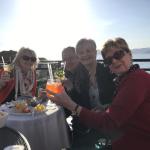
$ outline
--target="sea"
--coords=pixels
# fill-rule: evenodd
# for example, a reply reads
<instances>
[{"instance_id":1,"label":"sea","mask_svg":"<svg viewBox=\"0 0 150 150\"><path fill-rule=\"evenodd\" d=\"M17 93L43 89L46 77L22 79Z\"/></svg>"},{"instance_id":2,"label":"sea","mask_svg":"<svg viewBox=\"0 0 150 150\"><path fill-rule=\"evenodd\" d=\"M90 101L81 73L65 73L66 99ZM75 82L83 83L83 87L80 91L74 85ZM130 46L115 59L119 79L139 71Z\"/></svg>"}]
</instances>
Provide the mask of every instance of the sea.
<instances>
[{"instance_id":1,"label":"sea","mask_svg":"<svg viewBox=\"0 0 150 150\"><path fill-rule=\"evenodd\" d=\"M132 49L131 52L132 50L132 55L133 59L150 59L150 48L141 48L137 49ZM148 62L133 62L137 64L138 63L139 64L141 68L150 68L150 61ZM102 59L100 51L98 51L97 56L97 60L101 59L100 60Z\"/></svg>"}]
</instances>

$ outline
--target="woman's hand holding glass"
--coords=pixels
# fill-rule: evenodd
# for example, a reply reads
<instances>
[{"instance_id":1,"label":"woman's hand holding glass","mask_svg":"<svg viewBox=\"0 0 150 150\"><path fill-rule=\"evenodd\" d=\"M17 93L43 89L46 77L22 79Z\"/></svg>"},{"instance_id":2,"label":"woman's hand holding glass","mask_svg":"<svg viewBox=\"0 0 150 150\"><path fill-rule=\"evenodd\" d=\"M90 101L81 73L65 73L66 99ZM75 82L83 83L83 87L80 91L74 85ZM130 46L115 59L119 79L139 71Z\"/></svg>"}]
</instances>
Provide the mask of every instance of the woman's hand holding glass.
<instances>
[{"instance_id":1,"label":"woman's hand holding glass","mask_svg":"<svg viewBox=\"0 0 150 150\"><path fill-rule=\"evenodd\" d=\"M60 81L58 80L52 79L48 79L47 83L46 84L46 90L49 90L56 94L59 93L61 93L64 89ZM47 96L49 96L49 93L47 93Z\"/></svg>"},{"instance_id":2,"label":"woman's hand holding glass","mask_svg":"<svg viewBox=\"0 0 150 150\"><path fill-rule=\"evenodd\" d=\"M60 90L56 90L57 88L55 89L52 85L52 89L50 85L49 87L49 82L46 87L47 87L46 90L48 98L53 102L58 105L63 106L69 110L73 112L76 112L77 110L77 108L79 108L78 111L79 109L78 113L80 113L80 112L82 108L82 107L78 105L68 96L63 87L61 83L60 82L61 86L61 89L59 84L58 89Z\"/></svg>"},{"instance_id":3,"label":"woman's hand holding glass","mask_svg":"<svg viewBox=\"0 0 150 150\"><path fill-rule=\"evenodd\" d=\"M76 103L72 101L70 97L69 97L65 91L64 89L61 93L59 93L57 94L52 91L47 89L48 96L50 100L58 105L63 106L70 110L70 111L74 111L74 109L76 105Z\"/></svg>"}]
</instances>

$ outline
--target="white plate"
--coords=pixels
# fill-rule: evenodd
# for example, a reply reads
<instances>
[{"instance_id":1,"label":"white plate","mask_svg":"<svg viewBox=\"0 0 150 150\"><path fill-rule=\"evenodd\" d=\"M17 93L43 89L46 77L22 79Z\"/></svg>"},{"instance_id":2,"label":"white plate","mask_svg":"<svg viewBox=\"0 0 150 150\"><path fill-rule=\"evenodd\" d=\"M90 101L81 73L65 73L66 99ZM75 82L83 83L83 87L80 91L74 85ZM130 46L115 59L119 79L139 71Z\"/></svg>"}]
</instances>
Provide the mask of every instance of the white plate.
<instances>
[{"instance_id":1,"label":"white plate","mask_svg":"<svg viewBox=\"0 0 150 150\"><path fill-rule=\"evenodd\" d=\"M15 108L14 107L9 109L9 114L12 115L17 115L18 116L19 115L24 116L28 115L41 114L46 112L47 110L48 112L48 108L47 107L44 111L40 112L34 110L34 108L30 108L31 110L31 112L27 113L21 112L17 112ZM55 109L54 107L53 109Z\"/></svg>"},{"instance_id":2,"label":"white plate","mask_svg":"<svg viewBox=\"0 0 150 150\"><path fill-rule=\"evenodd\" d=\"M53 110L57 108L56 106L46 106L46 109L49 110Z\"/></svg>"},{"instance_id":3,"label":"white plate","mask_svg":"<svg viewBox=\"0 0 150 150\"><path fill-rule=\"evenodd\" d=\"M15 107L9 109L9 114L14 115L32 115L32 111L28 113L18 112L16 111Z\"/></svg>"}]
</instances>

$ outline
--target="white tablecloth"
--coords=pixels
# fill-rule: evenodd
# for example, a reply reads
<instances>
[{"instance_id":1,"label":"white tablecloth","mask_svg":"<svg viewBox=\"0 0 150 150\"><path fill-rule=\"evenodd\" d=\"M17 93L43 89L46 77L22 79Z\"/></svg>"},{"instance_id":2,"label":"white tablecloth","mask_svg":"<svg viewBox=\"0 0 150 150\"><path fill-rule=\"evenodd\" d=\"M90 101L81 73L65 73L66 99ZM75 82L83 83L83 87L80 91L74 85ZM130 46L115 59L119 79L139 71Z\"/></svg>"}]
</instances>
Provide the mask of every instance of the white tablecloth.
<instances>
[{"instance_id":1,"label":"white tablecloth","mask_svg":"<svg viewBox=\"0 0 150 150\"><path fill-rule=\"evenodd\" d=\"M57 108L53 110L49 110L44 113L40 113L36 115L32 116L33 115L9 115L6 125L9 127L19 130L20 132L24 134L27 139L28 140L32 150L61 150L61 148L64 148L69 147L69 141L68 134L66 126L66 121L65 121L63 109L59 107L57 107Z\"/></svg>"}]
</instances>

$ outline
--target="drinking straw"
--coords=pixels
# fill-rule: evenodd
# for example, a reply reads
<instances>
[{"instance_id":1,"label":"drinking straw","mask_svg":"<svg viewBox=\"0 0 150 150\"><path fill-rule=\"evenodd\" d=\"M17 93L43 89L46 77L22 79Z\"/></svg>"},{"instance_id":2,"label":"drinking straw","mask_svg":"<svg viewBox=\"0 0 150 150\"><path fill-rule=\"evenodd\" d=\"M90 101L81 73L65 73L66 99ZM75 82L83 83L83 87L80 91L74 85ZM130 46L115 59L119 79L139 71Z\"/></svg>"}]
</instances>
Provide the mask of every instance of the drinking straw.
<instances>
[{"instance_id":1,"label":"drinking straw","mask_svg":"<svg viewBox=\"0 0 150 150\"><path fill-rule=\"evenodd\" d=\"M1 56L2 60L3 66L5 66L5 62L3 56Z\"/></svg>"},{"instance_id":2,"label":"drinking straw","mask_svg":"<svg viewBox=\"0 0 150 150\"><path fill-rule=\"evenodd\" d=\"M50 79L54 79L53 78L52 68L50 63L47 64L48 66L49 75Z\"/></svg>"}]
</instances>

